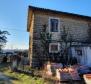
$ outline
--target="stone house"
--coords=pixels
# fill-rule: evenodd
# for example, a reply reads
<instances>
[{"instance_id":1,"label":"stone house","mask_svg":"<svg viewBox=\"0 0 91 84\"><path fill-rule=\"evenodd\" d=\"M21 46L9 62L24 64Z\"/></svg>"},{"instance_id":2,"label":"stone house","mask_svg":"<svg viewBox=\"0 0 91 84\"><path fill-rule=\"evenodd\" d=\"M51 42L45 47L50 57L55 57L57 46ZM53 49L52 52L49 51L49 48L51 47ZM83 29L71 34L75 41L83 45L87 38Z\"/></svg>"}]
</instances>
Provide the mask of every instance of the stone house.
<instances>
[{"instance_id":1,"label":"stone house","mask_svg":"<svg viewBox=\"0 0 91 84\"><path fill-rule=\"evenodd\" d=\"M29 57L31 66L36 67L38 67L46 61L48 61L48 58L52 59L52 61L62 59L61 54L62 53L61 48L62 50L61 46L64 46L61 43L62 39L61 38L63 34L64 28L66 32L68 40L67 39L68 44L70 43L69 39L71 38L71 43L70 50L70 55L77 57L79 62L80 63L84 64L86 60L82 63L81 60L86 58L86 55L84 58L84 52L83 50L89 47L90 50L90 45L91 39L90 41L91 33L90 35L91 28L90 23L91 25L91 17L87 16L81 15L70 13L58 11L49 9L41 8L30 6L29 7L28 11L27 26L27 30L29 33ZM46 50L47 48L49 52L49 56L46 56L44 52L45 50L43 46L42 45L41 38L41 34L39 34L45 30L48 34L51 34L51 41L47 47L46 45ZM80 58L80 62L79 60Z\"/></svg>"}]
</instances>

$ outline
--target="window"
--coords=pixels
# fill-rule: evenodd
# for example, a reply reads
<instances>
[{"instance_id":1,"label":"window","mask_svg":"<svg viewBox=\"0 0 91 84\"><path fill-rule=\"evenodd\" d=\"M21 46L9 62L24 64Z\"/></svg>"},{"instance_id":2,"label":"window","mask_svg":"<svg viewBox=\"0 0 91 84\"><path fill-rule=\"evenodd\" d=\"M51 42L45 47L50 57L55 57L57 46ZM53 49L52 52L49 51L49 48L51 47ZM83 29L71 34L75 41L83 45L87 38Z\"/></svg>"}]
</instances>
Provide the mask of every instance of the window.
<instances>
[{"instance_id":1,"label":"window","mask_svg":"<svg viewBox=\"0 0 91 84\"><path fill-rule=\"evenodd\" d=\"M59 47L59 43L50 43L49 46L49 52L52 53L58 53L60 48Z\"/></svg>"},{"instance_id":2,"label":"window","mask_svg":"<svg viewBox=\"0 0 91 84\"><path fill-rule=\"evenodd\" d=\"M59 30L59 19L57 18L58 19L52 18L50 18L50 32L58 32Z\"/></svg>"},{"instance_id":3,"label":"window","mask_svg":"<svg viewBox=\"0 0 91 84\"><path fill-rule=\"evenodd\" d=\"M77 55L82 56L82 50L77 50Z\"/></svg>"},{"instance_id":4,"label":"window","mask_svg":"<svg viewBox=\"0 0 91 84\"><path fill-rule=\"evenodd\" d=\"M82 56L82 49L81 48L77 48L75 49L78 56Z\"/></svg>"}]
</instances>

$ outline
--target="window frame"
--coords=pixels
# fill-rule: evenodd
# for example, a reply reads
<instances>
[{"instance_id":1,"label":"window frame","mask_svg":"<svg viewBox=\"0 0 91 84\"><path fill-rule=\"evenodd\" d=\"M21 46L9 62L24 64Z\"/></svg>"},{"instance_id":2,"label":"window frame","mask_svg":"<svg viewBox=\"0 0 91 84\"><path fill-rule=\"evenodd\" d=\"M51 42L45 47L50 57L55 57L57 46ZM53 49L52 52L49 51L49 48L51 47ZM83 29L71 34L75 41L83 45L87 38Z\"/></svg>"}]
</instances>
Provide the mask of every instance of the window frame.
<instances>
[{"instance_id":1,"label":"window frame","mask_svg":"<svg viewBox=\"0 0 91 84\"><path fill-rule=\"evenodd\" d=\"M56 33L60 32L60 18L54 17L49 17L49 32L52 33ZM58 31L53 32L52 30L51 32L51 19L57 19L58 21Z\"/></svg>"},{"instance_id":2,"label":"window frame","mask_svg":"<svg viewBox=\"0 0 91 84\"><path fill-rule=\"evenodd\" d=\"M82 56L83 54L82 49L76 49L76 52L78 56Z\"/></svg>"},{"instance_id":3,"label":"window frame","mask_svg":"<svg viewBox=\"0 0 91 84\"><path fill-rule=\"evenodd\" d=\"M49 53L58 53L60 50L60 43L50 43L49 46ZM57 45L58 49L59 50L52 51L51 49L51 45Z\"/></svg>"}]
</instances>

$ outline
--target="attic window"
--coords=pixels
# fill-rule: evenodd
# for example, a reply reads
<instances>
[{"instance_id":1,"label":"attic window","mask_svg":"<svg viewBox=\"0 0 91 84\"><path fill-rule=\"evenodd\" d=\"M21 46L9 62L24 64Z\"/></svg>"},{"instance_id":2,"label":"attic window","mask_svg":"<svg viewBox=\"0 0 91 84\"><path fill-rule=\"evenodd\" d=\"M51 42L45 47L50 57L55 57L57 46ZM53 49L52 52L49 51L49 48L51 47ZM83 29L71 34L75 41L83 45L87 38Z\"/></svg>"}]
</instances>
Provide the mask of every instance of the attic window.
<instances>
[{"instance_id":1,"label":"attic window","mask_svg":"<svg viewBox=\"0 0 91 84\"><path fill-rule=\"evenodd\" d=\"M50 18L50 23L49 21L50 25L50 32L58 32L59 30L59 19L57 18Z\"/></svg>"}]
</instances>

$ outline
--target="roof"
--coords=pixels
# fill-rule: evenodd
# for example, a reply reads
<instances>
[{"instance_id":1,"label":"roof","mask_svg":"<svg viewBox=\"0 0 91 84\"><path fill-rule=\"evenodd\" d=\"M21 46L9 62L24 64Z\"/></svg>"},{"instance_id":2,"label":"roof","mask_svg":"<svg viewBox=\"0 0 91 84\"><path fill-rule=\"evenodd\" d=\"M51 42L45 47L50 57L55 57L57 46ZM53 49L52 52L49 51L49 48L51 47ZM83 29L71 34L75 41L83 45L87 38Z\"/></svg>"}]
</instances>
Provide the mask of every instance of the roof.
<instances>
[{"instance_id":1,"label":"roof","mask_svg":"<svg viewBox=\"0 0 91 84\"><path fill-rule=\"evenodd\" d=\"M66 16L69 16L75 18L79 18L84 20L88 20L86 21L90 20L91 22L91 16L80 15L78 14L71 13L59 11L50 9L43 8L31 6L29 6L28 12L29 14L29 11L33 11L31 12L38 11L50 13L57 14L62 14ZM27 31L29 31L29 25L31 25L31 19L29 23L29 17L31 17L32 15L31 13L31 16L28 14L28 18Z\"/></svg>"},{"instance_id":2,"label":"roof","mask_svg":"<svg viewBox=\"0 0 91 84\"><path fill-rule=\"evenodd\" d=\"M31 6L29 6L29 9L42 11L55 13L60 14L66 14L74 16L76 16L84 18L91 19L91 16L89 16L77 14L65 12L55 10L43 8Z\"/></svg>"}]
</instances>

